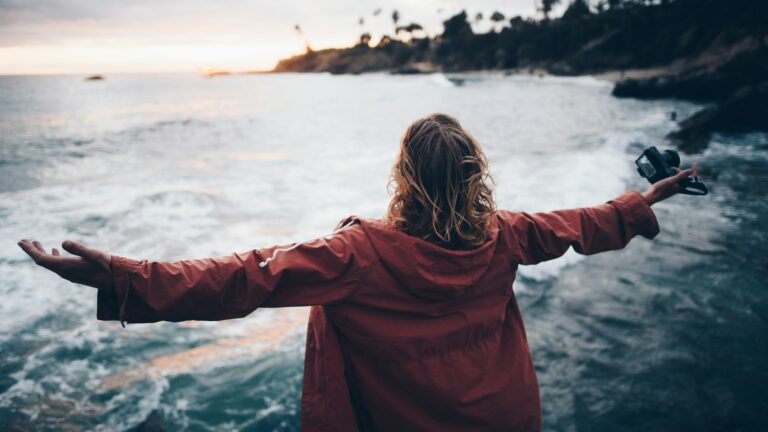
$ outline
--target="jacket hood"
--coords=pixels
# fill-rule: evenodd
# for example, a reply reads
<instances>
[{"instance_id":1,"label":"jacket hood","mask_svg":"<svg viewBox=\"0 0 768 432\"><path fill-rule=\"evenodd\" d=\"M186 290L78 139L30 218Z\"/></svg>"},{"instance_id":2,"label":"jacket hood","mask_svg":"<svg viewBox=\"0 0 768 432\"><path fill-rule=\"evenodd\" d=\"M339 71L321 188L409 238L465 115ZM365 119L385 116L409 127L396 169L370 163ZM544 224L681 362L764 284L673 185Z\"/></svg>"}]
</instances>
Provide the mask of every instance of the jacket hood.
<instances>
[{"instance_id":1,"label":"jacket hood","mask_svg":"<svg viewBox=\"0 0 768 432\"><path fill-rule=\"evenodd\" d=\"M467 288L473 286L483 275L489 266L494 256L499 234L497 217L491 217L489 237L483 245L471 250L454 250L443 248L418 238L408 235L389 226L380 220L357 218L383 264L399 282L416 295L429 300L443 300L462 296Z\"/></svg>"}]
</instances>

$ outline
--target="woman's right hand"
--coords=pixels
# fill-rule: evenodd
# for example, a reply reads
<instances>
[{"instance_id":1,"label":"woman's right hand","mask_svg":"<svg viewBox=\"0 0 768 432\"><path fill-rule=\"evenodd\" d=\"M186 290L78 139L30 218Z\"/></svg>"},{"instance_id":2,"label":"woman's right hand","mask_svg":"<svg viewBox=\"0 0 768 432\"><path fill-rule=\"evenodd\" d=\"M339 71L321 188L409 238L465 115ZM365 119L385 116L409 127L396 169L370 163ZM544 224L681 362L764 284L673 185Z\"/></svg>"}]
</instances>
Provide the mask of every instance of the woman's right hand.
<instances>
[{"instance_id":1,"label":"woman's right hand","mask_svg":"<svg viewBox=\"0 0 768 432\"><path fill-rule=\"evenodd\" d=\"M111 267L111 255L72 241L66 241L62 242L62 248L73 255L62 256L57 249L53 248L51 254L47 253L40 242L25 239L18 242L19 247L30 256L36 264L53 272L63 278L72 282L97 288L109 290L113 289L113 281Z\"/></svg>"},{"instance_id":2,"label":"woman's right hand","mask_svg":"<svg viewBox=\"0 0 768 432\"><path fill-rule=\"evenodd\" d=\"M649 186L642 194L648 204L651 205L669 198L682 191L685 188L680 184L686 177L695 176L699 167L699 163L694 163L692 167L688 169L682 170L678 168L672 168L678 172L674 176L663 179Z\"/></svg>"}]
</instances>

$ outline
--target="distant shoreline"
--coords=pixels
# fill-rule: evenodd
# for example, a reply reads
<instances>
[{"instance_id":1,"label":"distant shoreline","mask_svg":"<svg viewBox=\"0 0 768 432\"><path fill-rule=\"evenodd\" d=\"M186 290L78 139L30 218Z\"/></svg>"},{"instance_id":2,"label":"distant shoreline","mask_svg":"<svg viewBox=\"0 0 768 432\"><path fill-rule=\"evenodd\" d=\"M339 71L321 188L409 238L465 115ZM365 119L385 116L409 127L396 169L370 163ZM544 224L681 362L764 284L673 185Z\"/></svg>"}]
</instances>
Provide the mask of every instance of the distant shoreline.
<instances>
[{"instance_id":1,"label":"distant shoreline","mask_svg":"<svg viewBox=\"0 0 768 432\"><path fill-rule=\"evenodd\" d=\"M306 53L281 60L272 72L328 72L332 74L358 74L370 72L386 72L397 74L498 72L519 75L590 76L614 83L613 96L645 99L676 98L717 104L679 122L680 128L666 137L684 151L695 152L704 149L713 131L739 131L768 130L768 51L768 2L761 0L726 2L715 0L675 0L653 5L618 2L615 8L594 12L584 0L573 0L561 18L537 20L514 17L486 33L474 33L468 14L462 12L444 21L444 33L431 37L398 39L385 36L374 46L369 35L364 33L356 46L315 51L308 48Z\"/></svg>"}]
</instances>

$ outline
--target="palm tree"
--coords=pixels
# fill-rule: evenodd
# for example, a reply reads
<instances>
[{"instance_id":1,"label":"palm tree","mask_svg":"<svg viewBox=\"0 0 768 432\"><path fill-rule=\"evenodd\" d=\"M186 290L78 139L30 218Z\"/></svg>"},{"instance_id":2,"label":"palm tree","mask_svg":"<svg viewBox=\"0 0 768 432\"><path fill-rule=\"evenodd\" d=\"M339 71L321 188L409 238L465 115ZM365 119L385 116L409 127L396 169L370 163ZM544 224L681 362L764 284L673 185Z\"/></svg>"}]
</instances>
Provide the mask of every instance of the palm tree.
<instances>
[{"instance_id":1,"label":"palm tree","mask_svg":"<svg viewBox=\"0 0 768 432\"><path fill-rule=\"evenodd\" d=\"M541 0L541 5L539 9L543 14L545 19L549 19L549 14L552 10L554 6L560 2L560 0ZM608 0L611 1L617 1L615 0Z\"/></svg>"},{"instance_id":2,"label":"palm tree","mask_svg":"<svg viewBox=\"0 0 768 432\"><path fill-rule=\"evenodd\" d=\"M293 28L299 38L301 38L305 39L304 41L306 53L311 53L312 49L309 43L309 41L304 38L303 31L300 25L296 23L293 27Z\"/></svg>"},{"instance_id":3,"label":"palm tree","mask_svg":"<svg viewBox=\"0 0 768 432\"><path fill-rule=\"evenodd\" d=\"M413 34L414 32L423 31L423 27L419 24L415 23L412 23L406 26L401 26L396 28L396 34L401 33L399 32L404 32L409 34L411 39L412 39L414 35Z\"/></svg>"},{"instance_id":4,"label":"palm tree","mask_svg":"<svg viewBox=\"0 0 768 432\"><path fill-rule=\"evenodd\" d=\"M393 22L394 26L394 34L393 38L398 40L398 33L399 29L398 24L400 20L400 15L399 13L396 9L392 11L391 18Z\"/></svg>"},{"instance_id":5,"label":"palm tree","mask_svg":"<svg viewBox=\"0 0 768 432\"><path fill-rule=\"evenodd\" d=\"M505 21L505 15L498 11L494 11L490 18L490 19L494 24L494 28L498 27L499 23Z\"/></svg>"},{"instance_id":6,"label":"palm tree","mask_svg":"<svg viewBox=\"0 0 768 432\"><path fill-rule=\"evenodd\" d=\"M378 44L377 43L377 48L380 48L385 47L391 44L392 40L389 35L383 35L380 40Z\"/></svg>"}]
</instances>

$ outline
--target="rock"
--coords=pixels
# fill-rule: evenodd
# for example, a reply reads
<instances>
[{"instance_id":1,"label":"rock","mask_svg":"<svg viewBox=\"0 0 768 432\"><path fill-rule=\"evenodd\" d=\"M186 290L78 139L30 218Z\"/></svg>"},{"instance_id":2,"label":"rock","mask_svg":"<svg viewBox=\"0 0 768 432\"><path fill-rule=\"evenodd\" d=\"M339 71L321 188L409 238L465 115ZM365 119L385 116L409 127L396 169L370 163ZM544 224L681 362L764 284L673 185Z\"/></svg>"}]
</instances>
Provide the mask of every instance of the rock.
<instances>
[{"instance_id":1,"label":"rock","mask_svg":"<svg viewBox=\"0 0 768 432\"><path fill-rule=\"evenodd\" d=\"M99 81L104 80L104 77L100 75L91 75L93 76L89 76L84 80L89 81Z\"/></svg>"},{"instance_id":2,"label":"rock","mask_svg":"<svg viewBox=\"0 0 768 432\"><path fill-rule=\"evenodd\" d=\"M668 139L677 144L683 152L700 152L708 143L713 131L739 131L768 130L768 39L747 37L724 51L714 50L707 55L672 69L668 75L637 79L626 79L616 84L612 94L617 97L658 98L675 97L696 100L715 102L716 105L705 108L679 123L680 129L667 135Z\"/></svg>"},{"instance_id":3,"label":"rock","mask_svg":"<svg viewBox=\"0 0 768 432\"><path fill-rule=\"evenodd\" d=\"M717 131L741 131L768 130L768 81L759 84L742 88L720 104L703 109L680 123L680 129L667 135L668 139L677 144L682 151L689 152L698 152L707 145L712 132Z\"/></svg>"},{"instance_id":4,"label":"rock","mask_svg":"<svg viewBox=\"0 0 768 432\"><path fill-rule=\"evenodd\" d=\"M393 69L393 59L389 52L393 49L371 48L361 45L345 49L330 49L309 52L305 54L292 57L288 59L281 60L275 68L273 72L329 72L333 74L356 74Z\"/></svg>"},{"instance_id":5,"label":"rock","mask_svg":"<svg viewBox=\"0 0 768 432\"><path fill-rule=\"evenodd\" d=\"M718 107L708 107L696 113L680 123L680 129L670 133L665 137L673 142L681 150L687 153L693 153L698 152L705 148L708 143L712 131L711 125L718 114Z\"/></svg>"},{"instance_id":6,"label":"rock","mask_svg":"<svg viewBox=\"0 0 768 432\"><path fill-rule=\"evenodd\" d=\"M227 76L229 76L233 74L229 71L222 70L220 71L213 71L206 73L206 77L211 78Z\"/></svg>"},{"instance_id":7,"label":"rock","mask_svg":"<svg viewBox=\"0 0 768 432\"><path fill-rule=\"evenodd\" d=\"M431 62L411 62L413 63L408 63L400 67L393 69L391 73L394 74L427 74L439 72L441 71L438 66Z\"/></svg>"},{"instance_id":8,"label":"rock","mask_svg":"<svg viewBox=\"0 0 768 432\"><path fill-rule=\"evenodd\" d=\"M167 430L164 419L160 413L156 410L150 413L147 418L134 428L133 428L131 432L163 432Z\"/></svg>"},{"instance_id":9,"label":"rock","mask_svg":"<svg viewBox=\"0 0 768 432\"><path fill-rule=\"evenodd\" d=\"M677 70L673 67L669 75L638 79L628 79L618 82L613 90L613 95L619 97L650 98L677 97L695 100L716 101L724 100L735 91L742 87L760 83L768 77L768 41L748 37L724 52L714 53L691 62Z\"/></svg>"}]
</instances>

